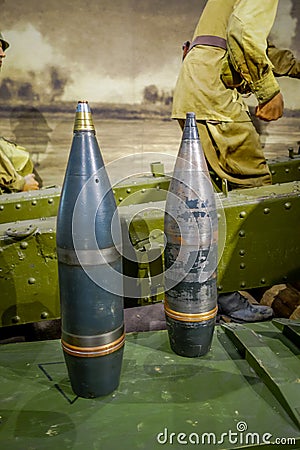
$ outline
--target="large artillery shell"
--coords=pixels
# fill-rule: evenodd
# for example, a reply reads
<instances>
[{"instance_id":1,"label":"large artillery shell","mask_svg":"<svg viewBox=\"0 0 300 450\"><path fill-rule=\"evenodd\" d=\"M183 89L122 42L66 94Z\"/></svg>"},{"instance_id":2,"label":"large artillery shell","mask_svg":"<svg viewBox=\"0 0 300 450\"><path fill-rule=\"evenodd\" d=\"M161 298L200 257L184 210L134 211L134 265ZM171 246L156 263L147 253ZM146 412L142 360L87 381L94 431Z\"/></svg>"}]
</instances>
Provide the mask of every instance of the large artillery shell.
<instances>
[{"instance_id":1,"label":"large artillery shell","mask_svg":"<svg viewBox=\"0 0 300 450\"><path fill-rule=\"evenodd\" d=\"M167 197L164 228L167 242L165 250L165 284L166 288L165 303L165 311L171 349L180 355L190 357L196 357L206 354L210 348L217 311L217 215L215 199L212 185L200 141L194 113L188 113L186 119L183 135Z\"/></svg>"},{"instance_id":2,"label":"large artillery shell","mask_svg":"<svg viewBox=\"0 0 300 450\"><path fill-rule=\"evenodd\" d=\"M119 383L125 337L124 332L122 286L116 286L122 279L120 275L122 269L121 256L118 251L121 241L121 236L115 200L96 138L90 109L87 102L79 102L76 111L73 139L62 191L57 221L57 246L62 326L62 346L73 390L78 396L90 398L108 394L118 387ZM117 274L115 279L106 280L108 267L115 270L108 272Z\"/></svg>"}]
</instances>

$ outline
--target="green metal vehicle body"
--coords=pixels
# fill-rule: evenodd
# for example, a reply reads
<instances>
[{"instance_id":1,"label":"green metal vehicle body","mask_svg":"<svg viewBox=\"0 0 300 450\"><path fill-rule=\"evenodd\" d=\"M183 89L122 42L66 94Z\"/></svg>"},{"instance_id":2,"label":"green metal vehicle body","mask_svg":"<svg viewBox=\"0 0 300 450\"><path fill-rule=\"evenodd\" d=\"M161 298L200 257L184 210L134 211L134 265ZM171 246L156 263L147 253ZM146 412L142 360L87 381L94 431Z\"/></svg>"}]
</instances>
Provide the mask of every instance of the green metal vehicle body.
<instances>
[{"instance_id":1,"label":"green metal vehicle body","mask_svg":"<svg viewBox=\"0 0 300 450\"><path fill-rule=\"evenodd\" d=\"M268 186L227 191L225 184L222 190L215 193L219 217L219 246L218 289L220 293L264 287L300 280L300 235L297 231L300 223L300 155L289 153L289 156L269 162L275 184ZM56 218L60 195L60 187L24 193L0 195L0 326L7 326L56 318L60 315L55 230ZM142 305L163 300L163 252L164 242L163 235L164 207L170 176L164 175L162 165L154 162L151 166L152 174L131 178L113 187L123 228L129 230L131 250L135 253L134 261L124 258L124 271L126 275L136 278L136 299L125 298L127 305ZM216 186L219 181L212 179Z\"/></svg>"}]
</instances>

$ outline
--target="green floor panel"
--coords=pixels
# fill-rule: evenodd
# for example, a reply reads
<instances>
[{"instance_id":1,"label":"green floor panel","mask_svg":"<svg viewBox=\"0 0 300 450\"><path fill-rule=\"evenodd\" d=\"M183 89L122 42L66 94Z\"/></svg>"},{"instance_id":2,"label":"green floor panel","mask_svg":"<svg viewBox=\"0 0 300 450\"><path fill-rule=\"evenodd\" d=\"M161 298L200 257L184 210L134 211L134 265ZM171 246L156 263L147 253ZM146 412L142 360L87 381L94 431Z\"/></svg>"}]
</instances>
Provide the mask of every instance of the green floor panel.
<instances>
[{"instance_id":1,"label":"green floor panel","mask_svg":"<svg viewBox=\"0 0 300 450\"><path fill-rule=\"evenodd\" d=\"M291 355L286 350L287 358L279 358L279 352L275 352L268 346L265 338L260 334L240 324L222 325L224 330L249 364L266 384L300 429L300 389L299 366L296 371L290 370L295 360L298 366L299 360L295 355Z\"/></svg>"},{"instance_id":2,"label":"green floor panel","mask_svg":"<svg viewBox=\"0 0 300 450\"><path fill-rule=\"evenodd\" d=\"M215 331L211 351L205 357L194 359L179 357L170 350L167 332L163 331L127 334L120 387L109 396L97 399L82 399L75 396L71 388L59 341L9 344L1 346L0 373L1 377L0 448L16 450L64 449L102 450L131 449L190 448L213 449L270 448L263 440L282 443L273 448L300 449L300 431L271 391L239 353L222 328L218 326ZM282 347L280 351L281 362L293 360L293 370L300 367L300 358L295 347L283 344L281 331L272 322L247 326L263 336L270 349L276 340Z\"/></svg>"}]
</instances>

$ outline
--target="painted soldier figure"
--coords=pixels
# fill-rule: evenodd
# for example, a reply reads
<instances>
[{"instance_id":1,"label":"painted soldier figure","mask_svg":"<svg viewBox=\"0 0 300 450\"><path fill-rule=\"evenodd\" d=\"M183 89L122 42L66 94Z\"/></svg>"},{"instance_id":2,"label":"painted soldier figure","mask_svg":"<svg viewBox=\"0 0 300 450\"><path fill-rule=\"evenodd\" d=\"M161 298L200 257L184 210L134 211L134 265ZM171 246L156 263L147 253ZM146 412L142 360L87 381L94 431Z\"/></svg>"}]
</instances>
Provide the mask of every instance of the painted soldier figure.
<instances>
[{"instance_id":1,"label":"painted soldier figure","mask_svg":"<svg viewBox=\"0 0 300 450\"><path fill-rule=\"evenodd\" d=\"M33 164L28 153L25 148L23 148L3 138L0 138L0 193L5 193L23 191L35 190L39 189L39 183L35 178ZM9 46L9 44L3 37L0 32L0 69L2 66L2 62L5 57L5 52Z\"/></svg>"}]
</instances>

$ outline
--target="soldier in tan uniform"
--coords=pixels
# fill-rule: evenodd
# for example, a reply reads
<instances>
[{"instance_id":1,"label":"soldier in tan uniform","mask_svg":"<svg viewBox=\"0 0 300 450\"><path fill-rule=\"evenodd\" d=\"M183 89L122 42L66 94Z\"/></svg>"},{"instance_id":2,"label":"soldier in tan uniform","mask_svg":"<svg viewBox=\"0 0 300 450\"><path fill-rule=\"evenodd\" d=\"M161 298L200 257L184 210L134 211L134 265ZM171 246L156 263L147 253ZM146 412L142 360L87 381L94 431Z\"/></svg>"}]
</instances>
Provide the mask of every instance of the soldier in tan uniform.
<instances>
[{"instance_id":1,"label":"soldier in tan uniform","mask_svg":"<svg viewBox=\"0 0 300 450\"><path fill-rule=\"evenodd\" d=\"M251 120L248 108L243 99L242 93L253 93L257 98L256 117L266 121L276 120L283 115L283 99L273 71L278 75L287 75L299 78L299 66L291 52L278 50L271 44L267 45L267 40L275 19L278 4L278 0L208 0L195 30L192 43L186 50L174 93L172 116L183 127L187 111L195 112L201 142L209 167L222 179L227 179L231 187L252 187L272 183L271 175L264 156L259 137ZM219 312L238 320L249 321L259 321L271 318L273 314L271 307L251 305L238 291L230 294L220 295L218 300ZM271 57L277 69L272 66Z\"/></svg>"},{"instance_id":2,"label":"soldier in tan uniform","mask_svg":"<svg viewBox=\"0 0 300 450\"><path fill-rule=\"evenodd\" d=\"M30 159L30 155L25 149L5 140L4 138L0 138L0 193L7 192L12 192L34 190L39 189L39 185L33 173L33 165ZM8 42L4 40L2 35L0 32L0 69L2 66L2 61L5 56L5 51L9 46Z\"/></svg>"},{"instance_id":3,"label":"soldier in tan uniform","mask_svg":"<svg viewBox=\"0 0 300 450\"><path fill-rule=\"evenodd\" d=\"M267 39L275 18L278 2L274 0L238 0L208 0L195 31L193 40L200 36L200 44L193 46L184 59L174 92L172 117L182 122L189 110L195 112L198 124L200 138L209 165L221 179L226 178L232 187L251 187L271 183L271 176L261 146L258 135L251 121L250 114L242 96L234 86L240 84L242 89L248 88L258 99L256 115L264 120L277 120L283 113L283 101L278 84L272 71L272 66L266 54Z\"/></svg>"}]
</instances>

